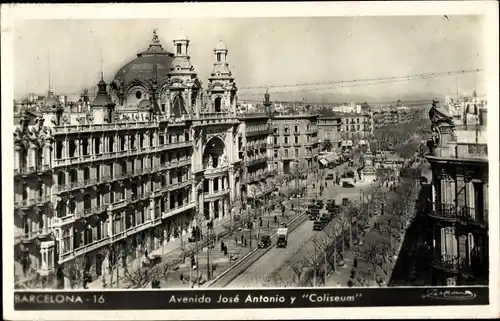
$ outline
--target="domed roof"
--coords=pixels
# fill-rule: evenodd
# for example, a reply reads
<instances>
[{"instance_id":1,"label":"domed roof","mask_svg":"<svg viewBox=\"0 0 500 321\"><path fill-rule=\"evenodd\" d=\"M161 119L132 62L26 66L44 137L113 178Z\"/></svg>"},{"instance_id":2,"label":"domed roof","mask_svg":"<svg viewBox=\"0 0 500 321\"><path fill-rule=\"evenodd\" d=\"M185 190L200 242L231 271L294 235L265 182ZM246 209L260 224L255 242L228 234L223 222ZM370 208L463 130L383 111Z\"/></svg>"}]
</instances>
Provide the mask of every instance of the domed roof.
<instances>
[{"instance_id":1,"label":"domed roof","mask_svg":"<svg viewBox=\"0 0 500 321\"><path fill-rule=\"evenodd\" d=\"M227 48L221 39L217 44L215 48L215 50L227 50Z\"/></svg>"},{"instance_id":2,"label":"domed roof","mask_svg":"<svg viewBox=\"0 0 500 321\"><path fill-rule=\"evenodd\" d=\"M166 78L171 66L173 59L173 54L163 49L157 38L153 38L153 42L148 49L138 54L136 59L133 60L121 67L115 75L114 80L121 82L125 88L133 81L137 79L144 79L148 80L156 77L155 73L157 73L158 81ZM156 71L154 67L156 61Z\"/></svg>"},{"instance_id":3,"label":"domed roof","mask_svg":"<svg viewBox=\"0 0 500 321\"><path fill-rule=\"evenodd\" d=\"M46 108L58 108L62 105L61 104L59 100L54 94L53 92L49 91L47 96L44 101L43 106Z\"/></svg>"}]
</instances>

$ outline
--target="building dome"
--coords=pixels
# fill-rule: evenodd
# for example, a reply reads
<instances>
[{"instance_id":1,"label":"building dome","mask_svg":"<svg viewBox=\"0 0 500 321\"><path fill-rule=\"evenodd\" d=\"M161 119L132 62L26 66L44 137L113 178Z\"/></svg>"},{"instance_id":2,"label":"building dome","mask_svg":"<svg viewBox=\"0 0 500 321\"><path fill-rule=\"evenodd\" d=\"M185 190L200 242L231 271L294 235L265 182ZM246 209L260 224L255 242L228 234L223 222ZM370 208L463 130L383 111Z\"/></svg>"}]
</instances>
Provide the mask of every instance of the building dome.
<instances>
[{"instance_id":1,"label":"building dome","mask_svg":"<svg viewBox=\"0 0 500 321\"><path fill-rule=\"evenodd\" d=\"M152 78L158 77L158 82L166 78L171 66L173 59L173 54L163 49L157 38L154 38L152 43L147 50L137 54L137 58L129 62L119 69L114 78L114 82L118 82L122 86L126 88L136 80L148 80Z\"/></svg>"},{"instance_id":2,"label":"building dome","mask_svg":"<svg viewBox=\"0 0 500 321\"><path fill-rule=\"evenodd\" d=\"M59 100L53 93L49 91L48 94L43 103L43 106L46 108L60 108L61 106L61 104Z\"/></svg>"}]
</instances>

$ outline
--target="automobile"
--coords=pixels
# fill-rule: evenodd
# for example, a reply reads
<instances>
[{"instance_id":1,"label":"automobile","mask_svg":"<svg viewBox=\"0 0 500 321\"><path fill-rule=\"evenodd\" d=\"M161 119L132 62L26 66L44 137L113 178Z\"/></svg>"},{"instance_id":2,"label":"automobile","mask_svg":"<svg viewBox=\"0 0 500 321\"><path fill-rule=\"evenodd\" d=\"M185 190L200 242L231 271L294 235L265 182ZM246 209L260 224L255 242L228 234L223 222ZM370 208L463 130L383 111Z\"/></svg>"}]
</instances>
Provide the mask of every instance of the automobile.
<instances>
[{"instance_id":1,"label":"automobile","mask_svg":"<svg viewBox=\"0 0 500 321\"><path fill-rule=\"evenodd\" d=\"M271 239L269 235L262 235L259 244L258 242L258 247L261 248L266 248L271 245Z\"/></svg>"},{"instance_id":2,"label":"automobile","mask_svg":"<svg viewBox=\"0 0 500 321\"><path fill-rule=\"evenodd\" d=\"M349 204L349 198L342 198L342 206L348 206Z\"/></svg>"},{"instance_id":3,"label":"automobile","mask_svg":"<svg viewBox=\"0 0 500 321\"><path fill-rule=\"evenodd\" d=\"M327 180L333 180L334 178L333 174L329 173L331 174L329 174L324 178Z\"/></svg>"},{"instance_id":4,"label":"automobile","mask_svg":"<svg viewBox=\"0 0 500 321\"><path fill-rule=\"evenodd\" d=\"M342 187L345 188L353 188L356 187L352 184L346 181L343 181L342 183Z\"/></svg>"},{"instance_id":5,"label":"automobile","mask_svg":"<svg viewBox=\"0 0 500 321\"><path fill-rule=\"evenodd\" d=\"M325 225L324 221L323 221L319 219L318 218L315 222L314 220L313 227L313 231L319 231L323 229Z\"/></svg>"}]
</instances>

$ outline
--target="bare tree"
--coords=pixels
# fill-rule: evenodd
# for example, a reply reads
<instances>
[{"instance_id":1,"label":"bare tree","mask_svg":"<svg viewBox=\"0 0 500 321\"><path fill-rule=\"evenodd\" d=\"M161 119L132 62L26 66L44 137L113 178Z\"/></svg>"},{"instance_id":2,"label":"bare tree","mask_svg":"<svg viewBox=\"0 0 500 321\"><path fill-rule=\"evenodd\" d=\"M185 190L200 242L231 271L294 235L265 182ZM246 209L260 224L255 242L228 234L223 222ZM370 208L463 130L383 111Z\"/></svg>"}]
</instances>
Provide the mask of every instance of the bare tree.
<instances>
[{"instance_id":1,"label":"bare tree","mask_svg":"<svg viewBox=\"0 0 500 321\"><path fill-rule=\"evenodd\" d=\"M376 268L381 262L385 256L389 247L387 238L383 237L377 230L371 230L365 235L364 242L357 250L359 257L370 264L371 264L371 267L373 275L373 279L376 283Z\"/></svg>"},{"instance_id":2,"label":"bare tree","mask_svg":"<svg viewBox=\"0 0 500 321\"><path fill-rule=\"evenodd\" d=\"M152 273L158 277L161 277L167 283L171 274L175 269L178 266L182 263L180 260L173 260L171 261L166 261L159 264L152 269L154 269L154 273Z\"/></svg>"},{"instance_id":3,"label":"bare tree","mask_svg":"<svg viewBox=\"0 0 500 321\"><path fill-rule=\"evenodd\" d=\"M145 288L149 283L158 278L158 269L153 268L145 266L140 266L139 268L131 269L126 269L123 276L123 288Z\"/></svg>"},{"instance_id":4,"label":"bare tree","mask_svg":"<svg viewBox=\"0 0 500 321\"><path fill-rule=\"evenodd\" d=\"M85 254L80 256L77 256L73 259L69 261L64 263L62 271L64 276L70 281L71 288L83 288L84 286L86 275L86 258Z\"/></svg>"}]
</instances>

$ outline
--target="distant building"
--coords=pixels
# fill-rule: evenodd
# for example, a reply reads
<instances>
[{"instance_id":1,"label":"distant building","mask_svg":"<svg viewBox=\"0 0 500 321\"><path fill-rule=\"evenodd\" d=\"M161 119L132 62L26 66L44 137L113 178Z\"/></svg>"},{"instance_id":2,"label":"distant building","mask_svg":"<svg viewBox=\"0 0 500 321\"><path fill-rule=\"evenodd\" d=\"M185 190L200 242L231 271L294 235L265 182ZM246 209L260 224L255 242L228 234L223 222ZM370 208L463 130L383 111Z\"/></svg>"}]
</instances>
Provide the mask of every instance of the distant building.
<instances>
[{"instance_id":1,"label":"distant building","mask_svg":"<svg viewBox=\"0 0 500 321\"><path fill-rule=\"evenodd\" d=\"M279 172L290 173L294 167L303 170L313 170L317 164L317 158L319 151L318 126L318 116L309 114L299 114L297 115L275 115L272 119L273 135L271 143L273 147L272 156L272 161L275 167Z\"/></svg>"},{"instance_id":2,"label":"distant building","mask_svg":"<svg viewBox=\"0 0 500 321\"><path fill-rule=\"evenodd\" d=\"M487 112L486 103L473 98L466 103L460 104L451 115L449 105L441 108L436 101L428 113L431 121L432 139L429 143L431 153L427 157L432 169L432 207L428 215L430 223L427 237L431 250L432 285L455 285L488 284L489 266L489 245L488 240L489 228L488 192L489 188L488 151L486 127L487 123Z\"/></svg>"},{"instance_id":3,"label":"distant building","mask_svg":"<svg viewBox=\"0 0 500 321\"><path fill-rule=\"evenodd\" d=\"M373 134L373 125L372 116L371 112L364 112L360 113L340 113L341 121L340 129L341 133L340 135L342 140L348 140L357 141L371 137Z\"/></svg>"},{"instance_id":4,"label":"distant building","mask_svg":"<svg viewBox=\"0 0 500 321\"><path fill-rule=\"evenodd\" d=\"M341 148L341 134L342 118L340 115L333 117L318 117L318 135L320 142L327 140L331 141L334 148Z\"/></svg>"}]
</instances>

